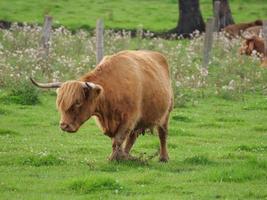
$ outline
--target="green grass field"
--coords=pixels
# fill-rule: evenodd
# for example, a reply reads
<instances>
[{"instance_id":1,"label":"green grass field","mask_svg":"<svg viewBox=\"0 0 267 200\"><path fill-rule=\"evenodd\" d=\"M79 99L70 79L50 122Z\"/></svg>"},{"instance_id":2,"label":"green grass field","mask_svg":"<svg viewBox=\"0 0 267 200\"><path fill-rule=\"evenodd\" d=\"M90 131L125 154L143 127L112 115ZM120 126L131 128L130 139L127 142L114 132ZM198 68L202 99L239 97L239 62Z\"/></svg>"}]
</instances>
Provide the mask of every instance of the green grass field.
<instances>
[{"instance_id":1,"label":"green grass field","mask_svg":"<svg viewBox=\"0 0 267 200\"><path fill-rule=\"evenodd\" d=\"M267 199L267 70L259 67L259 59L255 57L241 56L237 53L242 39L228 41L221 33L214 43L209 67L206 72L201 66L202 58L203 36L188 40L167 41L159 38L148 39L138 38L131 38L129 34L121 35L105 32L105 55L109 55L124 49L147 49L162 52L168 59L170 65L176 106L171 115L168 143L170 159L169 163L158 163L158 156L152 157L159 150L159 140L157 135L147 135L139 137L131 153L140 159L136 161L110 162L107 159L111 151L111 140L102 134L93 119L86 122L76 134L66 134L59 129L59 116L55 104L56 92L37 92L30 87L29 75L41 81L54 80L63 81L76 78L91 69L95 64L95 38L87 31L78 31L74 34L64 29L53 30L49 59L45 60L41 57L42 53L39 44L42 28L29 26L19 27L15 26L10 30L0 30L0 200L72 199L171 199L256 199ZM95 22L98 17L103 17L107 28L135 29L142 23L143 28L155 31L167 30L176 26L177 16L177 0L142 0L138 1L120 0L113 1L95 0L49 0L45 1L29 0L0 0L0 19L42 23L44 13L54 16L54 25L64 25L74 30L79 27L90 28L95 27ZM267 18L267 0L230 0L231 7L236 22L249 21L260 18ZM212 15L211 0L200 0L202 12L205 19ZM39 93L40 102L35 105L21 105L26 103L35 104Z\"/></svg>"},{"instance_id":2,"label":"green grass field","mask_svg":"<svg viewBox=\"0 0 267 200\"><path fill-rule=\"evenodd\" d=\"M168 138L170 161L165 164L158 162L158 157L148 160L144 160L158 151L159 141L157 135L147 135L139 137L133 149L133 155L140 157L140 162L110 162L106 160L111 150L111 140L102 134L95 124L94 120L89 121L75 134L64 134L58 127L59 118L55 106L55 94L44 92L41 96L41 104L34 106L25 106L0 102L0 199L28 199L127 199L250 199L267 199L267 124L267 97L259 94L246 95L244 101L231 101L216 97L200 99L192 105L188 103L185 108L177 108L172 113Z\"/></svg>"},{"instance_id":3,"label":"green grass field","mask_svg":"<svg viewBox=\"0 0 267 200\"><path fill-rule=\"evenodd\" d=\"M1 10L0 15L0 19L23 22L38 23L42 23L44 14L48 14L54 16L54 25L63 25L69 28L74 29L81 27L91 29L95 27L96 19L102 17L105 21L106 28L135 29L141 26L146 29L154 31L166 31L176 26L178 16L177 5L177 0L141 0L137 1L123 0L110 1L100 0L48 0L44 1L32 0L0 0L0 6ZM267 18L267 4L266 0L230 0L230 3L233 15L236 22L241 22ZM205 19L212 16L212 5L210 0L200 0L200 3L203 16Z\"/></svg>"}]
</instances>

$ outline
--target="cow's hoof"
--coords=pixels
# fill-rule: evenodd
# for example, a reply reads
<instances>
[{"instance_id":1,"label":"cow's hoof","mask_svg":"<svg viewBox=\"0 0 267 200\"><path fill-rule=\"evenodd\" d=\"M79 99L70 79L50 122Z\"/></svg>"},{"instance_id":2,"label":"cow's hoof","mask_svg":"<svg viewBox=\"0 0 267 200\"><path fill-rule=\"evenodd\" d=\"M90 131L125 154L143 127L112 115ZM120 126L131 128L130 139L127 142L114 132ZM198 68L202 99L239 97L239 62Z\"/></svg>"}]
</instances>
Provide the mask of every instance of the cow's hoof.
<instances>
[{"instance_id":1,"label":"cow's hoof","mask_svg":"<svg viewBox=\"0 0 267 200\"><path fill-rule=\"evenodd\" d=\"M166 162L164 163L168 162L169 159L168 156L166 157L161 157L159 158L159 162Z\"/></svg>"}]
</instances>

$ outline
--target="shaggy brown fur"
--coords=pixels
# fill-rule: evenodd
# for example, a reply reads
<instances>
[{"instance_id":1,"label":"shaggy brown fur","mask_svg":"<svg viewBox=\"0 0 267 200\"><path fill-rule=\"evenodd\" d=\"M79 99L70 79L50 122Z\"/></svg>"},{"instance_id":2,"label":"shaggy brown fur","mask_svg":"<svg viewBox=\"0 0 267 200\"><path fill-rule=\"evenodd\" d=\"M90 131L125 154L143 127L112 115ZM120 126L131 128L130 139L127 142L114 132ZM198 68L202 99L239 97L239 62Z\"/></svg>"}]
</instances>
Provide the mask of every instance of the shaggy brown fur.
<instances>
[{"instance_id":1,"label":"shaggy brown fur","mask_svg":"<svg viewBox=\"0 0 267 200\"><path fill-rule=\"evenodd\" d=\"M66 111L70 109L72 105L76 103L77 105L79 102L83 102L85 99L85 93L83 88L79 82L73 81L68 81L62 85L60 90L58 90L57 95L57 102L56 100L57 108L60 109L62 111Z\"/></svg>"},{"instance_id":2,"label":"shaggy brown fur","mask_svg":"<svg viewBox=\"0 0 267 200\"><path fill-rule=\"evenodd\" d=\"M246 30L247 28L255 26L262 26L262 20L255 20L257 21L246 23L234 24L226 26L223 30L226 34L227 37L231 39L236 37L240 36L242 32Z\"/></svg>"},{"instance_id":3,"label":"shaggy brown fur","mask_svg":"<svg viewBox=\"0 0 267 200\"><path fill-rule=\"evenodd\" d=\"M164 56L159 53L150 51L123 51L111 56L105 57L96 68L79 79L79 81L66 81L58 90L57 104L61 115L61 128L66 131L70 132L74 132L78 130L81 124L92 116L96 116L105 134L112 139L112 153L110 157L111 160L125 159L129 158L129 152L139 134L147 129L157 127L160 140L160 161L167 161L168 157L166 141L167 138L169 113L171 112L173 99L168 65ZM81 84L87 82L93 83L94 87L83 88ZM125 144L123 149L123 142Z\"/></svg>"}]
</instances>

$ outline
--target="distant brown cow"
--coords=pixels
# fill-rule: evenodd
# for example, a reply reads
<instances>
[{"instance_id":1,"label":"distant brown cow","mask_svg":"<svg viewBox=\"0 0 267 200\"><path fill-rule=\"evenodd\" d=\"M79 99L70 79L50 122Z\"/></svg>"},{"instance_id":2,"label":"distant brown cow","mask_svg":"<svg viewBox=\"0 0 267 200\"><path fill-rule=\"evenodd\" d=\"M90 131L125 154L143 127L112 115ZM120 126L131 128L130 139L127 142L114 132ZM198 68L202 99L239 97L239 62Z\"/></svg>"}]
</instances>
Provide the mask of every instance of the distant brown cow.
<instances>
[{"instance_id":1,"label":"distant brown cow","mask_svg":"<svg viewBox=\"0 0 267 200\"><path fill-rule=\"evenodd\" d=\"M242 37L246 40L243 43L243 44L240 49L240 54L252 55L252 54L254 50L257 54L256 55L261 58L261 66L263 67L267 67L267 53L265 51L265 47L264 40L261 38L257 36L253 36L248 38L245 38L243 35Z\"/></svg>"},{"instance_id":2,"label":"distant brown cow","mask_svg":"<svg viewBox=\"0 0 267 200\"><path fill-rule=\"evenodd\" d=\"M92 116L96 116L104 133L112 139L112 153L109 158L111 160L130 159L129 153L138 135L146 130L155 127L157 128L160 141L160 161L164 162L168 160L167 146L166 142L168 130L168 121L172 106L173 99L168 65L164 56L160 53L149 51L123 51L111 56L105 57L95 69L83 76L78 80L54 83L43 84L32 81L36 86L44 88L59 88L57 92L57 105L58 109L61 114L60 126L62 130L69 132L76 132L82 124Z\"/></svg>"},{"instance_id":3,"label":"distant brown cow","mask_svg":"<svg viewBox=\"0 0 267 200\"><path fill-rule=\"evenodd\" d=\"M246 23L234 24L226 26L223 30L226 34L227 37L230 38L234 38L240 36L242 32L246 30L247 28L255 26L262 26L263 23L262 20L255 20L257 21Z\"/></svg>"}]
</instances>

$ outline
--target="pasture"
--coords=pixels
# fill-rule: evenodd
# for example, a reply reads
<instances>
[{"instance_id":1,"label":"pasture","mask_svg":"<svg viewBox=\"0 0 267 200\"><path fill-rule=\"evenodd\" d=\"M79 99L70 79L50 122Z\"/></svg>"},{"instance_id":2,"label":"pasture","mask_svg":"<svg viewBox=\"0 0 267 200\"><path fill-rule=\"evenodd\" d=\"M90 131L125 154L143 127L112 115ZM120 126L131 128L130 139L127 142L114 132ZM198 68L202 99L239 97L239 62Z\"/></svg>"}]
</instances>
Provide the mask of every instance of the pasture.
<instances>
[{"instance_id":1,"label":"pasture","mask_svg":"<svg viewBox=\"0 0 267 200\"><path fill-rule=\"evenodd\" d=\"M175 109L172 113L170 124L169 141L169 148L170 160L167 164L158 162L158 157L153 157L159 147L159 141L157 135L147 135L139 137L133 149L133 155L139 157L141 161L131 162L110 162L106 160L111 150L111 141L96 126L94 120L87 122L77 134L66 134L59 130L58 123L59 117L55 108L55 94L45 92L41 97L40 105L30 106L0 103L0 154L0 183L1 199L126 199L257 199L267 199L266 185L267 178L267 128L266 124L267 116L267 97L259 94L246 95L244 101L231 101L216 97L199 100L197 104Z\"/></svg>"},{"instance_id":2,"label":"pasture","mask_svg":"<svg viewBox=\"0 0 267 200\"><path fill-rule=\"evenodd\" d=\"M152 1L153 5L140 0L141 9L135 9L134 1L93 1L85 7L83 0L74 5L69 1L49 1L45 6L39 1L0 1L0 7L4 8L0 15L0 19L42 23L44 13L53 14L57 28L53 29L48 59L44 59L40 45L41 27L37 25L30 26L26 24L22 27L15 24L8 30L0 29L0 200L20 199L145 199L267 199L267 70L259 67L259 58L255 56L241 56L238 52L242 38L234 39L230 41L221 34L214 34L214 41L209 68L202 68L203 41L204 37L197 34L190 40L164 40L160 38L143 38L138 36L133 39L128 31L117 33L111 30L105 31L105 55L109 55L125 49L145 49L158 51L166 55L170 66L175 100L175 108L171 114L169 129L168 146L170 159L169 163L158 163L159 140L157 134L139 136L131 154L139 158L135 161L109 162L107 158L111 152L111 141L101 131L92 119L85 123L77 133L71 134L62 132L59 127L59 115L55 106L56 92L52 90L39 90L33 87L29 80L30 75L40 82L75 79L95 66L95 36L90 32L75 29L79 27L91 28L95 26L95 19L100 16L104 18L106 27L134 29L142 22L144 28L156 31L167 30L176 25L177 13L176 1ZM256 3L252 0L244 1L232 0L231 5L236 22L266 17L266 3ZM206 18L211 15L211 2L206 0L201 0L202 15ZM124 9L117 11L121 2L126 3ZM129 9L136 14L124 21L128 17ZM73 34L69 29L63 28L62 24L77 31ZM162 13L162 8L166 8L169 12ZM88 17L90 7L94 8ZM105 10L102 4L110 8Z\"/></svg>"}]
</instances>

